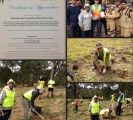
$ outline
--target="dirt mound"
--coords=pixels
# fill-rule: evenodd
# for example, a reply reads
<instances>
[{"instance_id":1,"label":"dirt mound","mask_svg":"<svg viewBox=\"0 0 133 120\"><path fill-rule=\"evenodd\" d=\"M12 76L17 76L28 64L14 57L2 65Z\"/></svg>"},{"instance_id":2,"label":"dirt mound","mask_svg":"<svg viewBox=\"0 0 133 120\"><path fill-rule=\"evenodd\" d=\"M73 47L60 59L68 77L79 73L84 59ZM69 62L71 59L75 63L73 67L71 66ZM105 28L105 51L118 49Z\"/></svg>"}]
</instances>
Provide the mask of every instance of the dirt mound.
<instances>
[{"instance_id":1,"label":"dirt mound","mask_svg":"<svg viewBox=\"0 0 133 120\"><path fill-rule=\"evenodd\" d=\"M118 77L123 78L123 79L127 77L128 77L128 71L119 69L114 70L113 71L117 76Z\"/></svg>"}]
</instances>

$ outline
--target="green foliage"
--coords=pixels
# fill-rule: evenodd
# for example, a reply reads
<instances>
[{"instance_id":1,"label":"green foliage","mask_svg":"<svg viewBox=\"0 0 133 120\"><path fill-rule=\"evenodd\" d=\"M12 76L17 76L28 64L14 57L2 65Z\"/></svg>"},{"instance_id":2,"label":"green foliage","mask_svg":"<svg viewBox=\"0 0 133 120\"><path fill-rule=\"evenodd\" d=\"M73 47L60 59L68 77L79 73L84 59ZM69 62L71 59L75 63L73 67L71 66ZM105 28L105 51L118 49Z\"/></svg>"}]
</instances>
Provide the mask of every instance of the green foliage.
<instances>
[{"instance_id":1,"label":"green foliage","mask_svg":"<svg viewBox=\"0 0 133 120\"><path fill-rule=\"evenodd\" d=\"M14 79L17 84L23 84L23 85L27 84L29 86L33 86L34 83L37 83L38 79L39 81L40 76L45 76L46 78L45 82L47 85L47 83L50 78L51 73L52 69L48 69L49 63L48 65L48 61L0 61L0 84L1 86L5 85L8 80L10 79ZM64 85L65 79L66 74L65 76L66 71L65 64L62 64L61 68L58 73L56 77L55 78L56 84L60 85Z\"/></svg>"},{"instance_id":2,"label":"green foliage","mask_svg":"<svg viewBox=\"0 0 133 120\"><path fill-rule=\"evenodd\" d=\"M125 97L127 97L131 98L133 94L132 87L133 89L133 83L126 83L122 84L124 83L71 83L71 86L73 86L73 87L68 86L70 87L67 87L67 98L70 99L74 99L75 97L75 93L76 92L77 97L80 98L82 97L84 99L92 99L92 98L94 95L103 96L105 100L109 100L111 94L112 95L113 93L117 93L117 97L118 95L118 91L121 90L125 95ZM74 84L76 85L76 89L75 90L77 90L74 93L74 85ZM117 87L117 88L114 87L118 86Z\"/></svg>"}]
</instances>

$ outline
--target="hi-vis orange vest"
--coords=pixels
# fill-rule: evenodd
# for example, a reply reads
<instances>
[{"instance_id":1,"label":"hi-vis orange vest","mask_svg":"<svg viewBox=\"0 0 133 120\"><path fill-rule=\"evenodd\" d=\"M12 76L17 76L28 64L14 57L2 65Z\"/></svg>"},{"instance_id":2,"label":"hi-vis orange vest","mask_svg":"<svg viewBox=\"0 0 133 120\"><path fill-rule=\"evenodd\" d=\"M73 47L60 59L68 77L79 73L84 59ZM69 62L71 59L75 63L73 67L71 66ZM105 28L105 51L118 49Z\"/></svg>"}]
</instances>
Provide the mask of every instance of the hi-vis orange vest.
<instances>
[{"instance_id":1,"label":"hi-vis orange vest","mask_svg":"<svg viewBox=\"0 0 133 120\"><path fill-rule=\"evenodd\" d=\"M95 5L92 5L92 16L95 17L100 17L101 5L98 5L98 9L95 8Z\"/></svg>"}]
</instances>

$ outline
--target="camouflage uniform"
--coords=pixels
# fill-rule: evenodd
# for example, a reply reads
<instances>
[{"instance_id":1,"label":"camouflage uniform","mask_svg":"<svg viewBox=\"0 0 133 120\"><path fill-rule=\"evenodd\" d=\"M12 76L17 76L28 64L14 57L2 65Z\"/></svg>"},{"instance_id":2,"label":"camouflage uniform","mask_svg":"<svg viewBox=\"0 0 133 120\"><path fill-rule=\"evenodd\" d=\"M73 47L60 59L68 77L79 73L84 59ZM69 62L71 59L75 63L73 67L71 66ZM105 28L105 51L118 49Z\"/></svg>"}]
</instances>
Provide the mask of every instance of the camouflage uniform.
<instances>
[{"instance_id":1,"label":"camouflage uniform","mask_svg":"<svg viewBox=\"0 0 133 120\"><path fill-rule=\"evenodd\" d=\"M131 8L127 7L123 10L121 10L120 24L121 26L121 36L126 37L130 37L131 35L131 33L129 32L131 28L132 30L133 26L133 11L131 7L129 7Z\"/></svg>"},{"instance_id":2,"label":"camouflage uniform","mask_svg":"<svg viewBox=\"0 0 133 120\"><path fill-rule=\"evenodd\" d=\"M105 14L106 14L107 28L107 30L108 36L113 37L115 37L115 21L114 17L115 11L111 8L106 8Z\"/></svg>"}]
</instances>

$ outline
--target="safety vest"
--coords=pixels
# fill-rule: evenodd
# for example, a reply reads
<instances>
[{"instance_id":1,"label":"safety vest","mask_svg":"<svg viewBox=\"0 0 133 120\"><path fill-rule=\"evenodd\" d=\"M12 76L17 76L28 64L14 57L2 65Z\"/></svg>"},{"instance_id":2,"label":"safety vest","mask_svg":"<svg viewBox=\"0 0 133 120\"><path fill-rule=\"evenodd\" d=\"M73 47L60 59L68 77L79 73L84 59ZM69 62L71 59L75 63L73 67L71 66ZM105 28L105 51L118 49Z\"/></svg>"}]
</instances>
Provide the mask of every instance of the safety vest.
<instances>
[{"instance_id":1,"label":"safety vest","mask_svg":"<svg viewBox=\"0 0 133 120\"><path fill-rule=\"evenodd\" d=\"M120 103L124 103L124 98L125 98L124 94L122 94L119 96L123 95L122 100L121 99ZM120 98L121 97L119 97L118 102Z\"/></svg>"},{"instance_id":2,"label":"safety vest","mask_svg":"<svg viewBox=\"0 0 133 120\"><path fill-rule=\"evenodd\" d=\"M51 80L48 82L48 88L54 88L55 81Z\"/></svg>"},{"instance_id":3,"label":"safety vest","mask_svg":"<svg viewBox=\"0 0 133 120\"><path fill-rule=\"evenodd\" d=\"M122 103L124 103L124 98L125 98L124 94L122 94L123 96L121 102Z\"/></svg>"},{"instance_id":4,"label":"safety vest","mask_svg":"<svg viewBox=\"0 0 133 120\"><path fill-rule=\"evenodd\" d=\"M28 101L29 102L30 102L32 97L32 92L35 90L31 90L27 92L24 94L24 96Z\"/></svg>"},{"instance_id":5,"label":"safety vest","mask_svg":"<svg viewBox=\"0 0 133 120\"><path fill-rule=\"evenodd\" d=\"M92 5L92 16L95 17L100 17L101 5L98 5L98 9L96 9L95 5Z\"/></svg>"},{"instance_id":6,"label":"safety vest","mask_svg":"<svg viewBox=\"0 0 133 120\"><path fill-rule=\"evenodd\" d=\"M15 91L12 91L6 88L4 89L6 93L6 98L3 100L2 105L3 108L12 107L13 107L14 103L15 95Z\"/></svg>"},{"instance_id":7,"label":"safety vest","mask_svg":"<svg viewBox=\"0 0 133 120\"><path fill-rule=\"evenodd\" d=\"M92 102L92 106L91 111L92 114L96 114L100 112L100 103L98 102Z\"/></svg>"},{"instance_id":8,"label":"safety vest","mask_svg":"<svg viewBox=\"0 0 133 120\"><path fill-rule=\"evenodd\" d=\"M115 96L113 95L111 95L111 100L109 101L113 102L115 100Z\"/></svg>"},{"instance_id":9,"label":"safety vest","mask_svg":"<svg viewBox=\"0 0 133 120\"><path fill-rule=\"evenodd\" d=\"M103 62L106 63L106 54L109 50L107 48L103 48ZM109 57L109 61L111 58L111 54ZM98 54L99 54L99 53L98 52Z\"/></svg>"},{"instance_id":10,"label":"safety vest","mask_svg":"<svg viewBox=\"0 0 133 120\"><path fill-rule=\"evenodd\" d=\"M45 81L40 81L39 86L36 88L40 89L44 87Z\"/></svg>"}]
</instances>

